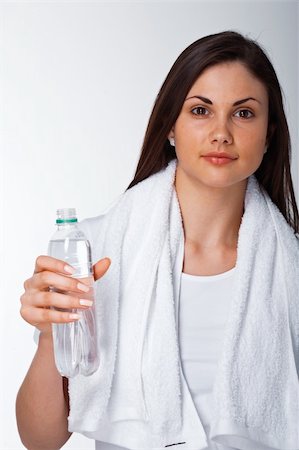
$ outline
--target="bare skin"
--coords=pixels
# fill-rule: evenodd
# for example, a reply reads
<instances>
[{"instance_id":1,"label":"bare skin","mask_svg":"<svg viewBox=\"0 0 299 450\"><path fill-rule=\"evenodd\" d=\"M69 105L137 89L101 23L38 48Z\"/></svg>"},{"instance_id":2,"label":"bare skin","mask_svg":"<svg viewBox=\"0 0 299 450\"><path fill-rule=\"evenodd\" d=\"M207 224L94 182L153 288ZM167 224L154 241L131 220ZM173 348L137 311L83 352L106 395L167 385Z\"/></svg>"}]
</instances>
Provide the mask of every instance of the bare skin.
<instances>
[{"instance_id":1,"label":"bare skin","mask_svg":"<svg viewBox=\"0 0 299 450\"><path fill-rule=\"evenodd\" d=\"M68 382L67 378L61 377L56 368L54 359L51 323L66 323L74 321L67 312L56 311L48 309L51 305L62 308L74 308L87 309L80 304L80 293L85 294L78 287L79 280L70 277L68 272L64 270L65 262L48 256L38 256L33 276L24 282L25 291L21 298L21 315L29 324L34 325L40 330L39 344L35 356L17 395L16 406L16 414L19 433L24 446L30 450L51 450L60 449L70 437L67 420L69 413ZM112 262L108 259L103 259L94 264L94 275L95 281L103 276ZM73 291L73 296L46 291L49 285L67 291Z\"/></svg>"},{"instance_id":2,"label":"bare skin","mask_svg":"<svg viewBox=\"0 0 299 450\"><path fill-rule=\"evenodd\" d=\"M200 211L206 211L206 214L196 214L193 206L189 201L192 190L192 185L187 191L184 187L186 181L180 179L180 172L178 171L176 179L176 187L180 204L184 227L185 237L183 272L189 274L207 276L222 273L231 269L236 265L238 233L243 213L243 205L246 183L242 189L236 186L235 195L230 198L230 204L226 201L224 202L223 195L219 192L219 198L218 203L216 194L212 194L213 202L208 202L201 201L197 198L196 203ZM207 190L207 198L209 198L209 190Z\"/></svg>"}]
</instances>

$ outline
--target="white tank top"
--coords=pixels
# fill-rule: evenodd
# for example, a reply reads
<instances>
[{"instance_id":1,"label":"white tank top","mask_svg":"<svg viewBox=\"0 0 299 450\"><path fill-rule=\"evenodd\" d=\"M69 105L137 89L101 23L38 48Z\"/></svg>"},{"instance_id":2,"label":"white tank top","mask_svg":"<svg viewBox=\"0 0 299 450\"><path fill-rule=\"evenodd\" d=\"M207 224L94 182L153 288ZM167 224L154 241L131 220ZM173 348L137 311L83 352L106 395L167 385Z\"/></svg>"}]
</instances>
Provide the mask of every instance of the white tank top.
<instances>
[{"instance_id":1,"label":"white tank top","mask_svg":"<svg viewBox=\"0 0 299 450\"><path fill-rule=\"evenodd\" d=\"M232 296L232 286L235 268L217 275L207 276L198 276L182 273L181 278L179 309L179 338L181 359L183 372L195 405L204 427L208 438L210 418L210 399L216 372L216 367L222 348L224 328L227 320ZM209 442L209 449L224 448L224 447Z\"/></svg>"},{"instance_id":2,"label":"white tank top","mask_svg":"<svg viewBox=\"0 0 299 450\"><path fill-rule=\"evenodd\" d=\"M208 445L204 450L233 450L233 448L213 443L208 440L210 415L209 402L214 381L217 362L220 355L225 323L227 319L232 291L232 285L235 268L226 272L212 276L196 276L182 273L181 280L179 302L179 338L182 367L193 400L204 427L207 435ZM96 441L96 450L125 450L124 448L111 444Z\"/></svg>"}]
</instances>

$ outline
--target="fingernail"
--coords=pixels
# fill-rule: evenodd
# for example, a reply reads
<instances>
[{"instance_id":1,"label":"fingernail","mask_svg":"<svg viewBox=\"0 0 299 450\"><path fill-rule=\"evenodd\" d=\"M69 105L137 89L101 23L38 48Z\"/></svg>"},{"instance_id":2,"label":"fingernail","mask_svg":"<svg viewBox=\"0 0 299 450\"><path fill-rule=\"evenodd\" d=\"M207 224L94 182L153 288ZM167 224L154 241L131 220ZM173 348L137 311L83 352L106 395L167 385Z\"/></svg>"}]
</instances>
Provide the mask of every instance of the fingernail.
<instances>
[{"instance_id":1,"label":"fingernail","mask_svg":"<svg viewBox=\"0 0 299 450\"><path fill-rule=\"evenodd\" d=\"M69 313L69 318L72 319L80 319L80 315L75 313L71 313L70 315Z\"/></svg>"},{"instance_id":2,"label":"fingernail","mask_svg":"<svg viewBox=\"0 0 299 450\"><path fill-rule=\"evenodd\" d=\"M79 303L84 306L92 306L93 302L94 301L84 299L80 299Z\"/></svg>"},{"instance_id":3,"label":"fingernail","mask_svg":"<svg viewBox=\"0 0 299 450\"><path fill-rule=\"evenodd\" d=\"M89 287L88 286L81 283L78 283L77 286L78 289L84 292L88 292L89 291Z\"/></svg>"},{"instance_id":4,"label":"fingernail","mask_svg":"<svg viewBox=\"0 0 299 450\"><path fill-rule=\"evenodd\" d=\"M68 265L66 265L65 264L64 269L67 273L74 274L76 271L76 269Z\"/></svg>"}]
</instances>

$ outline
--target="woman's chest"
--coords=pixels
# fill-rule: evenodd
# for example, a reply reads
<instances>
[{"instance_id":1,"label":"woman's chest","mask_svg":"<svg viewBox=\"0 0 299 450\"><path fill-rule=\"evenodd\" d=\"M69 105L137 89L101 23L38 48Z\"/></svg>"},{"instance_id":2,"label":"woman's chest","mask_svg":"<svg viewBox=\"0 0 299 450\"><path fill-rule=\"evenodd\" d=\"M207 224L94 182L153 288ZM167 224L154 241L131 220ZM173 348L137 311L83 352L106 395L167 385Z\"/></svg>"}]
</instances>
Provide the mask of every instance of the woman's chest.
<instances>
[{"instance_id":1,"label":"woman's chest","mask_svg":"<svg viewBox=\"0 0 299 450\"><path fill-rule=\"evenodd\" d=\"M208 276L216 275L227 271L231 269L236 266L237 253L237 249L227 249L205 250L196 250L190 246L186 245L185 244L184 249L183 272L191 275Z\"/></svg>"}]
</instances>

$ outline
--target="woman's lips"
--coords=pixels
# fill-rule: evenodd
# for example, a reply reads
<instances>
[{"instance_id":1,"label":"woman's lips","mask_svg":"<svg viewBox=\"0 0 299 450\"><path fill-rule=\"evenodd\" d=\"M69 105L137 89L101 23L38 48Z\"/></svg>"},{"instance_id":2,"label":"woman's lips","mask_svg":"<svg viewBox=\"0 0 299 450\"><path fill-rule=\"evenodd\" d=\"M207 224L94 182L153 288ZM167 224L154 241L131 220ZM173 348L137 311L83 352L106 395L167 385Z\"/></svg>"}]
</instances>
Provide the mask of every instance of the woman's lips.
<instances>
[{"instance_id":1,"label":"woman's lips","mask_svg":"<svg viewBox=\"0 0 299 450\"><path fill-rule=\"evenodd\" d=\"M236 160L231 158L226 157L222 157L208 156L203 156L204 159L215 165L221 165L231 163L234 161Z\"/></svg>"}]
</instances>

